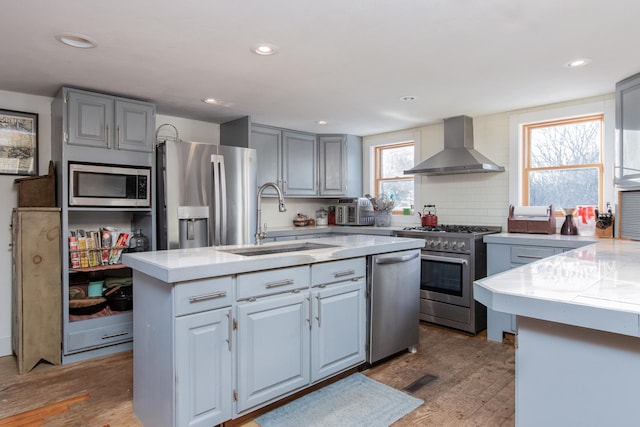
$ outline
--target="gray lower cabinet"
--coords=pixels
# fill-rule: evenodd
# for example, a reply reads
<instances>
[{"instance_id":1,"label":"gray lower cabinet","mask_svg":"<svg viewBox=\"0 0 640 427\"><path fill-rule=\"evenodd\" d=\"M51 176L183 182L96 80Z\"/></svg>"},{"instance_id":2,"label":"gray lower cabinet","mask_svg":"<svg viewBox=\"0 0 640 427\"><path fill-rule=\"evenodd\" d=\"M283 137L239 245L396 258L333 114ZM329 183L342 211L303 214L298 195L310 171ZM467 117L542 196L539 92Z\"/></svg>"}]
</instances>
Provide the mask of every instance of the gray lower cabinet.
<instances>
[{"instance_id":1,"label":"gray lower cabinet","mask_svg":"<svg viewBox=\"0 0 640 427\"><path fill-rule=\"evenodd\" d=\"M487 275L490 276L551 256L592 243L587 241L576 241L560 242L554 241L552 246L542 238L528 240L526 244L508 244L487 242L489 235L485 239L487 250ZM515 316L507 313L497 312L487 308L487 340L502 342L504 332L515 334L517 329ZM521 238L515 236L512 241L516 242L520 239L526 239L526 236Z\"/></svg>"},{"instance_id":2,"label":"gray lower cabinet","mask_svg":"<svg viewBox=\"0 0 640 427\"><path fill-rule=\"evenodd\" d=\"M366 262L362 259L339 261L312 266L312 289L310 301L311 323L311 382L319 381L343 370L365 361L366 330L365 277Z\"/></svg>"},{"instance_id":3,"label":"gray lower cabinet","mask_svg":"<svg viewBox=\"0 0 640 427\"><path fill-rule=\"evenodd\" d=\"M62 88L63 97L67 107L67 119L65 133L65 143L72 145L146 152L151 152L155 138L155 106L149 103L90 92L67 88Z\"/></svg>"},{"instance_id":4,"label":"gray lower cabinet","mask_svg":"<svg viewBox=\"0 0 640 427\"><path fill-rule=\"evenodd\" d=\"M195 427L216 425L232 417L232 365L230 331L232 312L231 308L226 308L188 315L177 318L175 322L175 347L180 350L176 352L176 425Z\"/></svg>"},{"instance_id":5,"label":"gray lower cabinet","mask_svg":"<svg viewBox=\"0 0 640 427\"><path fill-rule=\"evenodd\" d=\"M240 303L237 310L238 320L238 394L237 410L239 413L273 399L303 387L309 383L309 354L310 350L308 318L308 301L306 292L281 295Z\"/></svg>"},{"instance_id":6,"label":"gray lower cabinet","mask_svg":"<svg viewBox=\"0 0 640 427\"><path fill-rule=\"evenodd\" d=\"M308 266L266 271L238 276L238 298L237 313L238 322L237 413L241 415L262 405L363 362L365 358L366 320L365 285L366 262L364 258L359 258L311 265L310 271ZM261 296L277 289L285 292L274 295ZM312 287L308 289L309 279Z\"/></svg>"},{"instance_id":7,"label":"gray lower cabinet","mask_svg":"<svg viewBox=\"0 0 640 427\"><path fill-rule=\"evenodd\" d=\"M366 261L364 257L310 265L305 265L169 284L134 270L134 299L145 302L136 307L134 351L134 414L144 425L197 427L216 425L246 414L365 361L366 319L365 287Z\"/></svg>"}]
</instances>

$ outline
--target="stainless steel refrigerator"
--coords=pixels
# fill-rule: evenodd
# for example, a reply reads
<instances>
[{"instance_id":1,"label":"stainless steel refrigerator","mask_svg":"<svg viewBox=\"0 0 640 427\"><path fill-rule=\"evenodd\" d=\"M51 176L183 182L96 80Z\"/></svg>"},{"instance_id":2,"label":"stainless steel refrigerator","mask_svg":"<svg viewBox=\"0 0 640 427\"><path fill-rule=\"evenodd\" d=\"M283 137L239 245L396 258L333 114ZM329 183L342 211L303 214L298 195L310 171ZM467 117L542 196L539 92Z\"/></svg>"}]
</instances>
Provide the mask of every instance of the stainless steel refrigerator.
<instances>
[{"instance_id":1,"label":"stainless steel refrigerator","mask_svg":"<svg viewBox=\"0 0 640 427\"><path fill-rule=\"evenodd\" d=\"M255 238L257 207L256 195L257 191L257 174L256 151L253 149L194 142L169 141L159 143L156 153L156 171L158 242L158 249L171 249L253 243Z\"/></svg>"}]
</instances>

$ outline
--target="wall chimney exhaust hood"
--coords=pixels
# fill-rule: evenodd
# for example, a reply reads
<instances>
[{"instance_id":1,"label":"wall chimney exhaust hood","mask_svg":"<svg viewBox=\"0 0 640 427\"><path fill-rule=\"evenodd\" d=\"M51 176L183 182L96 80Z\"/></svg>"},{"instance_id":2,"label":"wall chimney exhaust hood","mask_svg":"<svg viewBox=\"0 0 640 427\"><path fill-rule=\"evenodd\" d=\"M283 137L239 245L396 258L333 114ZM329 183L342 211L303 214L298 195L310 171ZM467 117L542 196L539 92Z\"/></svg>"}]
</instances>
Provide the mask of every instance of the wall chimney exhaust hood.
<instances>
[{"instance_id":1,"label":"wall chimney exhaust hood","mask_svg":"<svg viewBox=\"0 0 640 427\"><path fill-rule=\"evenodd\" d=\"M504 172L504 167L497 165L474 149L473 138L473 123L472 118L465 115L444 119L444 149L438 153L415 166L409 170L404 171L405 174L441 175L494 172Z\"/></svg>"}]
</instances>

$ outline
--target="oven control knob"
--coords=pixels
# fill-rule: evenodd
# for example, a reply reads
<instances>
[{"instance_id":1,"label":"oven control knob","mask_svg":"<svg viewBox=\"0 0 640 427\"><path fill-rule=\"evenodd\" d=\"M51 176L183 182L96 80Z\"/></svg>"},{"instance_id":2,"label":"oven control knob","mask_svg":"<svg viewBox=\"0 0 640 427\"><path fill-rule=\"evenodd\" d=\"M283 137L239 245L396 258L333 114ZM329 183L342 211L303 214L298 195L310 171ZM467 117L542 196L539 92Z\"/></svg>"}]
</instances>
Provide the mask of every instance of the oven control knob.
<instances>
[{"instance_id":1,"label":"oven control knob","mask_svg":"<svg viewBox=\"0 0 640 427\"><path fill-rule=\"evenodd\" d=\"M460 250L464 250L465 248L465 244L464 242L460 242L459 244L459 248Z\"/></svg>"},{"instance_id":2,"label":"oven control knob","mask_svg":"<svg viewBox=\"0 0 640 427\"><path fill-rule=\"evenodd\" d=\"M433 242L436 244L434 246L438 248L440 248L441 244L441 241L437 241Z\"/></svg>"},{"instance_id":3,"label":"oven control knob","mask_svg":"<svg viewBox=\"0 0 640 427\"><path fill-rule=\"evenodd\" d=\"M447 249L449 245L450 244L446 241L442 243L444 244L442 245L444 249Z\"/></svg>"},{"instance_id":4,"label":"oven control knob","mask_svg":"<svg viewBox=\"0 0 640 427\"><path fill-rule=\"evenodd\" d=\"M457 244L456 242L452 242L451 245L451 249L455 250L456 248L457 250Z\"/></svg>"}]
</instances>

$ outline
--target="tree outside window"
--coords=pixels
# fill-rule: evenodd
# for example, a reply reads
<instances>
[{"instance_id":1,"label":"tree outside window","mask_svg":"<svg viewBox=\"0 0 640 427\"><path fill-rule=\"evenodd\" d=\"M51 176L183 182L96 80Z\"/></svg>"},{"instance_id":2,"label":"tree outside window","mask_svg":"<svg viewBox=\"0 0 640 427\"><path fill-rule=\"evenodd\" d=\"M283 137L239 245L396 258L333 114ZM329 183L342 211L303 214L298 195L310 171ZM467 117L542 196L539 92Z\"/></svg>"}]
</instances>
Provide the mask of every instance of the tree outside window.
<instances>
[{"instance_id":1,"label":"tree outside window","mask_svg":"<svg viewBox=\"0 0 640 427\"><path fill-rule=\"evenodd\" d=\"M394 214L401 214L403 208L411 208L414 204L414 179L413 175L404 175L404 170L411 169L414 165L414 141L405 142L387 145L383 145L375 147L375 187L378 193L374 196L384 193L395 198L395 203Z\"/></svg>"},{"instance_id":2,"label":"tree outside window","mask_svg":"<svg viewBox=\"0 0 640 427\"><path fill-rule=\"evenodd\" d=\"M556 210L583 205L601 206L602 194L602 177L603 173L602 156L603 114L585 117L523 125L523 135L525 152L523 176L524 190L524 205L539 206L553 205Z\"/></svg>"}]
</instances>

